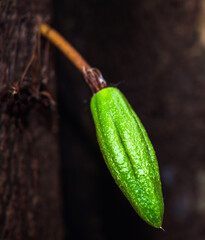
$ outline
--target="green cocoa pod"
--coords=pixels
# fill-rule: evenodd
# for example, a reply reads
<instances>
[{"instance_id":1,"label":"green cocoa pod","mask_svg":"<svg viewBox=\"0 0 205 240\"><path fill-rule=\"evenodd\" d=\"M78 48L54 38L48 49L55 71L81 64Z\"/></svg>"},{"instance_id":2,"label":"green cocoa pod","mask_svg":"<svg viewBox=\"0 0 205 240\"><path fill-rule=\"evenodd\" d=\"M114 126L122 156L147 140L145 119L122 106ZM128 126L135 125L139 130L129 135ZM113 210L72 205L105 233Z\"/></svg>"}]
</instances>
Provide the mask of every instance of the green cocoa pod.
<instances>
[{"instance_id":1,"label":"green cocoa pod","mask_svg":"<svg viewBox=\"0 0 205 240\"><path fill-rule=\"evenodd\" d=\"M118 89L112 87L108 87L99 91L92 97L91 104L91 111L94 119L98 141L106 164L112 175L116 183L124 194L140 217L149 224L157 228L161 228L163 218L164 206L159 171L158 164L153 147L141 122L124 96Z\"/></svg>"}]
</instances>

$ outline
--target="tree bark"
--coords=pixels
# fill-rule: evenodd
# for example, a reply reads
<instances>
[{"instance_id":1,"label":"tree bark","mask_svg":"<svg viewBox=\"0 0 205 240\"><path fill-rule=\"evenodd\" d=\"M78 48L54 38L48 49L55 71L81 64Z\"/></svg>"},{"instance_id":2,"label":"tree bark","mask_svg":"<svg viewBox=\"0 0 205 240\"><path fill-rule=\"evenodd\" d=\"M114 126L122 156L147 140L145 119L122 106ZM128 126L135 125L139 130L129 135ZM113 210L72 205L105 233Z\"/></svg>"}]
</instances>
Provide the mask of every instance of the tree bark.
<instances>
[{"instance_id":1,"label":"tree bark","mask_svg":"<svg viewBox=\"0 0 205 240\"><path fill-rule=\"evenodd\" d=\"M36 0L32 1L28 0L0 0L0 78L1 104L0 109L1 113L0 118L1 123L0 128L0 141L1 145L0 152L0 239L17 239L21 240L28 239L58 239L62 239L61 197L59 179L59 160L58 137L58 116L55 103L55 77L48 42L40 39L38 28L38 22L40 18L50 22L51 0Z\"/></svg>"}]
</instances>

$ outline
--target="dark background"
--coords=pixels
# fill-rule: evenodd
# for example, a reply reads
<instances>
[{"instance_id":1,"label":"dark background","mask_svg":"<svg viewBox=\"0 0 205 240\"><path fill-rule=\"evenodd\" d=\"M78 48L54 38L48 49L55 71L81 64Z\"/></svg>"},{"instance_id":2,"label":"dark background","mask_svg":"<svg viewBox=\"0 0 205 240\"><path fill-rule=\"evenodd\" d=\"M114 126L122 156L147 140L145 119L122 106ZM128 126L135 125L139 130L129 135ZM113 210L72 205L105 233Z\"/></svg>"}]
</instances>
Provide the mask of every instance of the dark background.
<instances>
[{"instance_id":1,"label":"dark background","mask_svg":"<svg viewBox=\"0 0 205 240\"><path fill-rule=\"evenodd\" d=\"M64 198L64 207L63 211L66 231L66 239L102 240L121 239L161 239L165 240L174 239L201 240L205 239L205 126L205 74L204 31L205 27L203 23L205 12L203 0L152 0L127 1L111 0L70 0L54 0L54 17L53 26L69 40L93 67L98 67L102 72L104 77L110 84L118 87L128 99L143 123L155 148L159 163L162 182L165 206L164 223L165 232L153 228L145 223L139 218L114 182L106 167L97 143L94 126L89 105L92 95L82 76L74 67L59 51L55 50L55 57L58 87L58 102L60 117L60 143L62 163L62 182Z\"/></svg>"}]
</instances>

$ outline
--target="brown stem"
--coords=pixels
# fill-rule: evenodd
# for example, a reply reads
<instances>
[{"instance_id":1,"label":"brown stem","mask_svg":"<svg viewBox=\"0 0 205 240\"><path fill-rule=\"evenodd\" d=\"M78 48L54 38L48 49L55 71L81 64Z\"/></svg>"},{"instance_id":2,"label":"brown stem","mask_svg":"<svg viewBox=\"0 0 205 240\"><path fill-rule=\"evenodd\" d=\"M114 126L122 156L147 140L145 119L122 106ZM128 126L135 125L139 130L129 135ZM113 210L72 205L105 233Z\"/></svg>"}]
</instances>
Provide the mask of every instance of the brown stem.
<instances>
[{"instance_id":1,"label":"brown stem","mask_svg":"<svg viewBox=\"0 0 205 240\"><path fill-rule=\"evenodd\" d=\"M95 93L97 92L101 89L107 86L106 82L103 78L101 73L98 69L94 68L91 68L90 66L85 60L70 43L67 42L56 30L52 29L49 25L43 23L41 24L40 25L40 30L42 35L48 39L58 48L64 53L67 57L80 71L84 76L86 81L94 94Z\"/></svg>"},{"instance_id":2,"label":"brown stem","mask_svg":"<svg viewBox=\"0 0 205 240\"><path fill-rule=\"evenodd\" d=\"M95 93L108 86L107 85L107 84L102 75L100 71L96 68L92 68L88 69L84 68L83 73L84 71L84 77L87 83L91 89L93 93Z\"/></svg>"}]
</instances>

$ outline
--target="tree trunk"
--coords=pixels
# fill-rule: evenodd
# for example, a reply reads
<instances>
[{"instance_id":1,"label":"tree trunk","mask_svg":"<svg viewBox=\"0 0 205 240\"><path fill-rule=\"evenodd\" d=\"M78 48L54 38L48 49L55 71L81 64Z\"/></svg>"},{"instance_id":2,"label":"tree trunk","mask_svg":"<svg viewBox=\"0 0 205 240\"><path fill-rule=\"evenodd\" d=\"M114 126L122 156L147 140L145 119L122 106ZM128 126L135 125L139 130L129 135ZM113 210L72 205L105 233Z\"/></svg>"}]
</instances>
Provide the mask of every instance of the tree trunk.
<instances>
[{"instance_id":1,"label":"tree trunk","mask_svg":"<svg viewBox=\"0 0 205 240\"><path fill-rule=\"evenodd\" d=\"M58 240L62 239L61 198L59 180L59 160L58 137L58 116L56 111L55 98L55 81L52 61L50 55L49 42L40 40L38 29L38 25L39 19L43 19L49 22L51 9L49 0L34 1L26 0L0 0L0 80L1 102L0 132L1 136L0 161L0 239L17 239L21 240L28 239L53 239Z\"/></svg>"}]
</instances>

